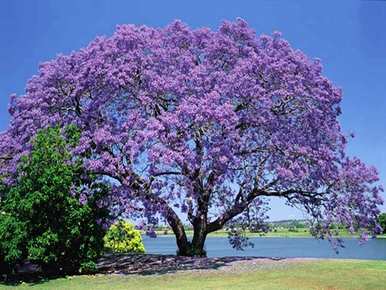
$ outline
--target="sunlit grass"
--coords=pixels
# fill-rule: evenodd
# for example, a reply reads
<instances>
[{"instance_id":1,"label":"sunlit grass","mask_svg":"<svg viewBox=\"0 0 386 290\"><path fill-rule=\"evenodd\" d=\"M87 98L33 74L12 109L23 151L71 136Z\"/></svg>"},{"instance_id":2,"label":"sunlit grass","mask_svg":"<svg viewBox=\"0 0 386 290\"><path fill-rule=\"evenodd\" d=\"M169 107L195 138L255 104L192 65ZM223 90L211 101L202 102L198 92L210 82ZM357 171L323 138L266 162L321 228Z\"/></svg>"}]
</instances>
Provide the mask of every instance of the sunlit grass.
<instances>
[{"instance_id":1,"label":"sunlit grass","mask_svg":"<svg viewBox=\"0 0 386 290\"><path fill-rule=\"evenodd\" d=\"M36 284L24 284L17 286L0 286L0 289L71 289L75 290L92 289L98 290L103 289L134 289L138 290L145 289L276 289L356 289L360 290L373 289L386 289L386 261L337 260L323 260L319 261L312 261L292 262L284 265L280 263L259 269L243 271L239 270L233 271L216 270L196 272L182 272L174 274L153 275L149 276L132 275L128 276L110 275L80 276L56 279Z\"/></svg>"}]
</instances>

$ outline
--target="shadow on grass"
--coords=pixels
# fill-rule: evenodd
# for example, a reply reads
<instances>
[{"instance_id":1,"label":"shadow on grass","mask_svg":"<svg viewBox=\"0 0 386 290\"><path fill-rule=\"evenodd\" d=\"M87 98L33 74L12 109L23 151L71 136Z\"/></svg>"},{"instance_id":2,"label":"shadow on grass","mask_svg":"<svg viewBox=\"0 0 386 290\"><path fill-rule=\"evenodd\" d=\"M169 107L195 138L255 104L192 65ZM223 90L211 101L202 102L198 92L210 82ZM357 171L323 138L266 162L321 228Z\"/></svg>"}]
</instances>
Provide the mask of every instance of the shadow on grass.
<instances>
[{"instance_id":1,"label":"shadow on grass","mask_svg":"<svg viewBox=\"0 0 386 290\"><path fill-rule=\"evenodd\" d=\"M32 286L33 285L41 284L53 279L62 278L66 276L67 275L61 274L53 274L31 273L15 273L17 274L2 275L0 281L0 286L2 285L13 286L17 286L24 282L28 283Z\"/></svg>"},{"instance_id":2,"label":"shadow on grass","mask_svg":"<svg viewBox=\"0 0 386 290\"><path fill-rule=\"evenodd\" d=\"M275 261L283 260L285 258L255 257L228 257L208 258L186 257L171 255L141 254L113 254L109 253L104 255L98 262L96 274L116 274L127 275L131 274L144 275L164 274L169 273L175 273L179 271L194 270L212 270L229 265L234 262L239 261L246 261L256 259L269 259ZM16 286L24 282L34 285L43 283L53 279L62 278L68 275L82 275L73 273L62 274L54 273L44 274L33 267L29 269L24 266L21 272L11 275L0 275L0 285Z\"/></svg>"},{"instance_id":3,"label":"shadow on grass","mask_svg":"<svg viewBox=\"0 0 386 290\"><path fill-rule=\"evenodd\" d=\"M180 271L191 270L217 269L221 267L226 266L233 262L251 260L260 258L268 259L265 257L228 257L208 258L186 257L171 255L134 254L133 255L127 254L108 254L99 260L98 265L98 272L108 274L112 273L117 274L130 274L147 275L173 273ZM283 258L267 258L272 260L282 260Z\"/></svg>"},{"instance_id":4,"label":"shadow on grass","mask_svg":"<svg viewBox=\"0 0 386 290\"><path fill-rule=\"evenodd\" d=\"M40 267L27 261L18 265L16 269L16 273L11 273L5 274L2 272L0 272L0 286L3 285L12 286L16 286L24 282L28 283L32 285L39 284L46 282L53 279L61 278L65 277L69 275L80 274L78 273L66 273L54 271L48 271L43 273L40 268Z\"/></svg>"}]
</instances>

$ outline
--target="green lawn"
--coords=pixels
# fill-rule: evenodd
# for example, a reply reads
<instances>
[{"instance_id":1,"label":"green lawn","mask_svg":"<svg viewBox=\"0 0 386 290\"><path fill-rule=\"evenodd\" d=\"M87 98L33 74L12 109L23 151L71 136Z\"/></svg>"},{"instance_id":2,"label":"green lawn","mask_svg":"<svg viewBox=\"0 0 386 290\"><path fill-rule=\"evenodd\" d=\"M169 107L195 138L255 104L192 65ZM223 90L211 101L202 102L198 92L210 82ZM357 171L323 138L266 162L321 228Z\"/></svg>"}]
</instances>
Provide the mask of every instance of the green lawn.
<instances>
[{"instance_id":1,"label":"green lawn","mask_svg":"<svg viewBox=\"0 0 386 290\"><path fill-rule=\"evenodd\" d=\"M386 289L386 261L335 260L323 260L321 261L312 261L294 262L277 266L263 267L257 270L239 271L214 270L201 272L182 272L175 274L169 274L145 276L134 275L128 276L108 275L80 276L56 279L37 284L24 284L17 286L8 286L0 285L0 289L53 289L57 290L66 289L76 290L91 289L95 290L104 289L112 289L116 290L125 289L145 290L158 289L263 289L346 289L356 289L360 290L373 289L379 290Z\"/></svg>"}]
</instances>

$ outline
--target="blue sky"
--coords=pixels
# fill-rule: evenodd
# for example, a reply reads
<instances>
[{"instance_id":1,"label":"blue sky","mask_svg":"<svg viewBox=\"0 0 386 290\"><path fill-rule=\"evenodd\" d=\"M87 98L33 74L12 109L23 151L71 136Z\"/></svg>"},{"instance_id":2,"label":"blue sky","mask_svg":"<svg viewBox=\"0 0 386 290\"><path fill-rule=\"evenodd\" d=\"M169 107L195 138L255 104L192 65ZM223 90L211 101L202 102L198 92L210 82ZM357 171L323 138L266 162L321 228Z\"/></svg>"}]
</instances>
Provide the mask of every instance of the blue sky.
<instances>
[{"instance_id":1,"label":"blue sky","mask_svg":"<svg viewBox=\"0 0 386 290\"><path fill-rule=\"evenodd\" d=\"M350 144L348 150L350 155L356 155L368 163L376 166L380 170L382 183L386 182L386 1L379 0L299 1L292 0L210 1L128 1L68 0L64 1L44 0L1 0L0 6L0 131L6 129L9 121L7 110L10 93L23 94L27 80L36 73L39 63L52 58L61 53L68 53L84 46L98 35L111 35L117 24L130 23L154 26L164 26L176 19L181 19L193 28L205 26L216 29L222 20L233 20L237 17L243 17L258 33L270 33L275 30L281 31L284 37L296 48L303 50L308 56L321 58L324 68L324 72L335 84L343 89L344 95L341 120L345 133L353 132L356 137ZM302 217L300 212L286 207L279 201L272 201L271 219Z\"/></svg>"}]
</instances>

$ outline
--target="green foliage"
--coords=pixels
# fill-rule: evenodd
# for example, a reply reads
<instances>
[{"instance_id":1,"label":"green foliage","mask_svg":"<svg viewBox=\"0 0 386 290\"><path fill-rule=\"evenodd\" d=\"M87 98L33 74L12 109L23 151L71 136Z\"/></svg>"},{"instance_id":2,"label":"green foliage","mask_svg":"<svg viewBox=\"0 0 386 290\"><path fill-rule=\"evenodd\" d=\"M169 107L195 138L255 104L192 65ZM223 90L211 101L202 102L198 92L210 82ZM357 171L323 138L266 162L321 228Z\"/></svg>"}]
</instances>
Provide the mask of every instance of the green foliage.
<instances>
[{"instance_id":1,"label":"green foliage","mask_svg":"<svg viewBox=\"0 0 386 290\"><path fill-rule=\"evenodd\" d=\"M383 213L379 215L379 223L383 230L383 234L386 234L386 213Z\"/></svg>"},{"instance_id":2,"label":"green foliage","mask_svg":"<svg viewBox=\"0 0 386 290\"><path fill-rule=\"evenodd\" d=\"M95 273L97 270L97 265L95 261L91 260L85 260L80 263L79 270L80 273Z\"/></svg>"},{"instance_id":3,"label":"green foliage","mask_svg":"<svg viewBox=\"0 0 386 290\"><path fill-rule=\"evenodd\" d=\"M81 160L73 160L69 151L70 147L75 145L79 139L79 132L76 127L70 126L63 130L56 128L50 128L40 131L35 137L31 154L23 157L18 168L16 184L7 189L2 201L0 219L0 256L4 267L12 269L19 263L27 259L41 266L43 270L51 272L62 272L89 271L95 268L95 262L103 249L103 237L106 233L102 224L108 220L108 210L100 204L107 195L109 189L106 185L97 182L94 177L86 174L82 171ZM79 198L87 195L87 201L80 203Z\"/></svg>"},{"instance_id":4,"label":"green foliage","mask_svg":"<svg viewBox=\"0 0 386 290\"><path fill-rule=\"evenodd\" d=\"M105 247L115 252L123 252L140 253L144 253L145 250L140 231L136 230L132 224L127 221L121 220L111 226L104 238L105 243Z\"/></svg>"}]
</instances>

